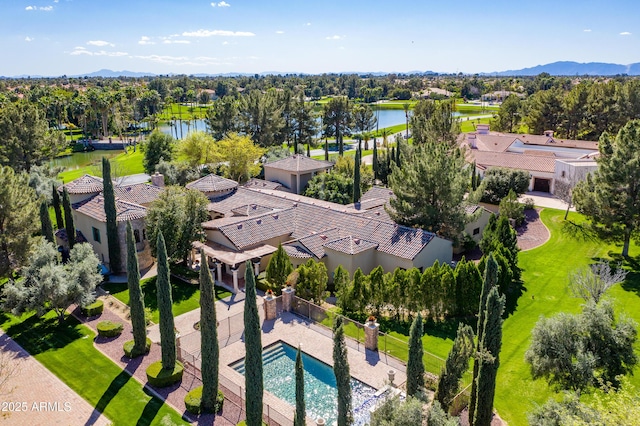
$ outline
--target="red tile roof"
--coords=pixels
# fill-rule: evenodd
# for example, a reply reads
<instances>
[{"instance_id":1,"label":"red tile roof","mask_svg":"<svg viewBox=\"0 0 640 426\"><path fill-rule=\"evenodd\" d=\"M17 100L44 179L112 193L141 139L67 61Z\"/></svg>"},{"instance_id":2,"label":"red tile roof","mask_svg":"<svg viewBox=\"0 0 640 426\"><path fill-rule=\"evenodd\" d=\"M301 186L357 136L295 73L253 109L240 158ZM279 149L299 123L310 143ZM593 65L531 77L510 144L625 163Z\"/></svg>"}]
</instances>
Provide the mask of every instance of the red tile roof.
<instances>
[{"instance_id":1,"label":"red tile roof","mask_svg":"<svg viewBox=\"0 0 640 426\"><path fill-rule=\"evenodd\" d=\"M474 159L477 165L487 168L494 167L503 167L513 169L517 169L529 171L535 171L553 173L555 169L555 157L535 156L514 153L502 152L490 152L486 151L470 150L469 154L473 161Z\"/></svg>"},{"instance_id":2,"label":"red tile roof","mask_svg":"<svg viewBox=\"0 0 640 426\"><path fill-rule=\"evenodd\" d=\"M296 154L270 163L264 164L264 168L270 168L294 172L310 172L324 170L333 167L333 163L330 162L313 159L300 154Z\"/></svg>"},{"instance_id":3,"label":"red tile roof","mask_svg":"<svg viewBox=\"0 0 640 426\"><path fill-rule=\"evenodd\" d=\"M343 238L324 244L324 248L335 250L344 253L352 255L360 253L368 250L377 248L379 244L369 241L358 238L354 238L352 235L347 237Z\"/></svg>"},{"instance_id":4,"label":"red tile roof","mask_svg":"<svg viewBox=\"0 0 640 426\"><path fill-rule=\"evenodd\" d=\"M86 174L81 177L74 180L66 184L58 189L62 191L62 187L66 188L69 194L83 194L98 193L103 190L103 182L102 178L97 177Z\"/></svg>"},{"instance_id":5,"label":"red tile roof","mask_svg":"<svg viewBox=\"0 0 640 426\"><path fill-rule=\"evenodd\" d=\"M143 183L138 184L121 186L117 186L114 188L115 196L121 200L142 205L151 203L157 199L163 191L165 189L160 187Z\"/></svg>"},{"instance_id":6,"label":"red tile roof","mask_svg":"<svg viewBox=\"0 0 640 426\"><path fill-rule=\"evenodd\" d=\"M237 188L238 187L238 183L232 180L219 176L212 174L210 174L195 181L191 182L186 185L186 188L192 189L196 189L204 193L224 191Z\"/></svg>"},{"instance_id":7,"label":"red tile roof","mask_svg":"<svg viewBox=\"0 0 640 426\"><path fill-rule=\"evenodd\" d=\"M294 245L284 245L283 248L289 257L301 259L305 259L312 258L312 255L304 249L298 246Z\"/></svg>"},{"instance_id":8,"label":"red tile roof","mask_svg":"<svg viewBox=\"0 0 640 426\"><path fill-rule=\"evenodd\" d=\"M73 205L74 210L77 212L93 218L101 222L106 222L106 216L104 208L104 198L102 195L98 195L89 199ZM122 200L116 198L116 210L117 212L116 221L125 221L138 219L146 217L147 213L147 209L140 205Z\"/></svg>"},{"instance_id":9,"label":"red tile roof","mask_svg":"<svg viewBox=\"0 0 640 426\"><path fill-rule=\"evenodd\" d=\"M273 182L255 178L252 178L242 186L249 188L257 188L270 189L274 190L283 188L281 184L277 182Z\"/></svg>"}]
</instances>

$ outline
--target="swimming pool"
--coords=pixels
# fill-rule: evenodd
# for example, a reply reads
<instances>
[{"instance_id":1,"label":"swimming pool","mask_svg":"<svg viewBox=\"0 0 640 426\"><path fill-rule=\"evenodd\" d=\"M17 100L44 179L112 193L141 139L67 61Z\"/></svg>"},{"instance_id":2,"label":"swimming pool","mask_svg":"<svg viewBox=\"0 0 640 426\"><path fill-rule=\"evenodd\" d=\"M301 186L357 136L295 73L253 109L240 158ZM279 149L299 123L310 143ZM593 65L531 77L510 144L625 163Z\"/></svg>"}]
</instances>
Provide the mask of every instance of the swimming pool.
<instances>
[{"instance_id":1,"label":"swimming pool","mask_svg":"<svg viewBox=\"0 0 640 426\"><path fill-rule=\"evenodd\" d=\"M319 360L302 352L302 356L305 373L305 400L308 417L315 419L320 416L325 419L327 425L331 425L336 421L337 411L337 394L335 376L331 367ZM293 347L283 342L278 342L263 349L263 367L264 389L295 407L295 361L297 350ZM352 404L354 415L354 425L364 425L369 422L370 409L377 402L376 389L352 378L351 382L352 394ZM229 365L244 376L244 359Z\"/></svg>"}]
</instances>

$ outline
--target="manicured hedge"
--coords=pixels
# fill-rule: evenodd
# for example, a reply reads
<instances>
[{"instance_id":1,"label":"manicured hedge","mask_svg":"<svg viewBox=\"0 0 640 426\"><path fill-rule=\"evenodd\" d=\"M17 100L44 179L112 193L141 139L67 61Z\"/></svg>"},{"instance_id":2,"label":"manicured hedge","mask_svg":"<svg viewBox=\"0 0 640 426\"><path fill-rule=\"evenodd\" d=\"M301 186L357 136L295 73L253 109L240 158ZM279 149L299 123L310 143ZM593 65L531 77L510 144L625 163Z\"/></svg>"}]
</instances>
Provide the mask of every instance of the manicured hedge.
<instances>
[{"instance_id":1,"label":"manicured hedge","mask_svg":"<svg viewBox=\"0 0 640 426\"><path fill-rule=\"evenodd\" d=\"M184 368L181 362L177 362L173 370L163 370L161 361L154 362L147 368L146 373L149 384L156 387L166 387L180 381L182 378Z\"/></svg>"},{"instance_id":2,"label":"manicured hedge","mask_svg":"<svg viewBox=\"0 0 640 426\"><path fill-rule=\"evenodd\" d=\"M200 386L188 392L184 399L186 410L193 414L201 414L201 402L203 386ZM224 400L224 394L220 391L218 391L216 402L216 407L215 411L218 412L222 411Z\"/></svg>"},{"instance_id":3,"label":"manicured hedge","mask_svg":"<svg viewBox=\"0 0 640 426\"><path fill-rule=\"evenodd\" d=\"M121 334L123 330L123 324L121 323L107 320L105 321L100 321L97 325L97 330L99 335L103 337L115 337Z\"/></svg>"},{"instance_id":4,"label":"manicured hedge","mask_svg":"<svg viewBox=\"0 0 640 426\"><path fill-rule=\"evenodd\" d=\"M141 355L143 355L143 353L134 354L132 351L133 351L134 345L134 340L131 340L124 343L123 348L125 355L126 356L130 358L135 358ZM145 350L144 354L145 354L149 353L152 343L151 339L147 338L146 341Z\"/></svg>"},{"instance_id":5,"label":"manicured hedge","mask_svg":"<svg viewBox=\"0 0 640 426\"><path fill-rule=\"evenodd\" d=\"M104 305L102 300L96 300L96 301L86 306L82 307L81 308L81 312L84 316L91 317L99 315L103 312Z\"/></svg>"}]
</instances>

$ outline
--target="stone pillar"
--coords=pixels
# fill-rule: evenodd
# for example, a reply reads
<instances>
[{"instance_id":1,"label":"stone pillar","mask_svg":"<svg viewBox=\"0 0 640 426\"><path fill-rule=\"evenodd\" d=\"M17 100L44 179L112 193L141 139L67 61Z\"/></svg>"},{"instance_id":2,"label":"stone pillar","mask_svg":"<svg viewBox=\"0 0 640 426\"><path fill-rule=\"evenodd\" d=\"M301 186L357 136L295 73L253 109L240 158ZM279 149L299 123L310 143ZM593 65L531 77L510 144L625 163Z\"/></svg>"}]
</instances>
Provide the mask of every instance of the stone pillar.
<instances>
[{"instance_id":1,"label":"stone pillar","mask_svg":"<svg viewBox=\"0 0 640 426\"><path fill-rule=\"evenodd\" d=\"M216 275L217 279L219 282L223 282L222 271L222 265L220 261L216 260L215 262L216 268Z\"/></svg>"},{"instance_id":2,"label":"stone pillar","mask_svg":"<svg viewBox=\"0 0 640 426\"><path fill-rule=\"evenodd\" d=\"M290 286L286 286L282 291L283 311L290 312L292 308L292 304L293 298L295 295L295 290Z\"/></svg>"},{"instance_id":3,"label":"stone pillar","mask_svg":"<svg viewBox=\"0 0 640 426\"><path fill-rule=\"evenodd\" d=\"M232 270L233 284L234 292L236 295L239 291L238 284L238 271L237 267L234 267Z\"/></svg>"},{"instance_id":4,"label":"stone pillar","mask_svg":"<svg viewBox=\"0 0 640 426\"><path fill-rule=\"evenodd\" d=\"M265 320L272 320L276 319L277 314L276 316L277 311L276 306L276 300L273 296L269 295L267 295L264 299L264 305L263 303L265 314Z\"/></svg>"},{"instance_id":5,"label":"stone pillar","mask_svg":"<svg viewBox=\"0 0 640 426\"><path fill-rule=\"evenodd\" d=\"M260 271L260 259L258 259L253 261L254 269L254 275L257 277L259 275Z\"/></svg>"},{"instance_id":6,"label":"stone pillar","mask_svg":"<svg viewBox=\"0 0 640 426\"><path fill-rule=\"evenodd\" d=\"M367 321L364 326L365 342L365 348L369 350L376 351L378 350L378 340L379 324L372 321Z\"/></svg>"}]
</instances>

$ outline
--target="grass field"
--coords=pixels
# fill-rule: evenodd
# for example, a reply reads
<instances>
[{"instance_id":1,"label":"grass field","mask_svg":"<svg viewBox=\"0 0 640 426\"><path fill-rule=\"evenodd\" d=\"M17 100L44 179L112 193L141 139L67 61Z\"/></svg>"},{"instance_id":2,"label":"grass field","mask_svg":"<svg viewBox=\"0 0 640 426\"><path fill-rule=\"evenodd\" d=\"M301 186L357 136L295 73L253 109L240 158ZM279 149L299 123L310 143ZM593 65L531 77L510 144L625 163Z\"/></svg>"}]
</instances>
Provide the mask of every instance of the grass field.
<instances>
[{"instance_id":1,"label":"grass field","mask_svg":"<svg viewBox=\"0 0 640 426\"><path fill-rule=\"evenodd\" d=\"M102 413L116 425L136 424L141 425L180 425L187 424L177 412L143 389L142 385L104 355L93 346L94 332L87 327L79 324L75 318L69 316L63 324L59 326L54 314L50 313L39 319L33 314L28 314L18 317L4 314L0 315L0 326L37 360L82 397L98 411Z\"/></svg>"},{"instance_id":2,"label":"grass field","mask_svg":"<svg viewBox=\"0 0 640 426\"><path fill-rule=\"evenodd\" d=\"M207 106L195 106L173 103L164 108L157 118L161 121L168 121L173 119L173 118L185 120L201 119L205 117L209 107Z\"/></svg>"},{"instance_id":3,"label":"grass field","mask_svg":"<svg viewBox=\"0 0 640 426\"><path fill-rule=\"evenodd\" d=\"M190 311L199 308L200 291L198 284L187 284L173 277L171 279L173 306L172 310L174 317ZM144 296L145 307L151 308L151 320L155 323L159 323L159 313L157 307L157 298L156 277L152 277L141 281L141 286ZM129 293L127 283L107 283L102 286L119 300L128 305L129 301ZM215 286L215 296L217 300L230 296L230 292L221 287Z\"/></svg>"},{"instance_id":4,"label":"grass field","mask_svg":"<svg viewBox=\"0 0 640 426\"><path fill-rule=\"evenodd\" d=\"M112 175L115 171L119 176L124 176L133 174L144 173L143 160L144 154L138 149L135 153L131 151L128 154L123 152L111 159ZM65 171L59 174L58 178L63 180L64 183L69 182L82 176L85 174L96 174L96 172L101 170L100 160L97 160L95 164L90 165Z\"/></svg>"},{"instance_id":5,"label":"grass field","mask_svg":"<svg viewBox=\"0 0 640 426\"><path fill-rule=\"evenodd\" d=\"M468 120L462 121L460 123L460 129L462 133L466 133L473 132L476 130L475 125L480 124L490 124L492 118L481 118L479 119Z\"/></svg>"}]
</instances>

